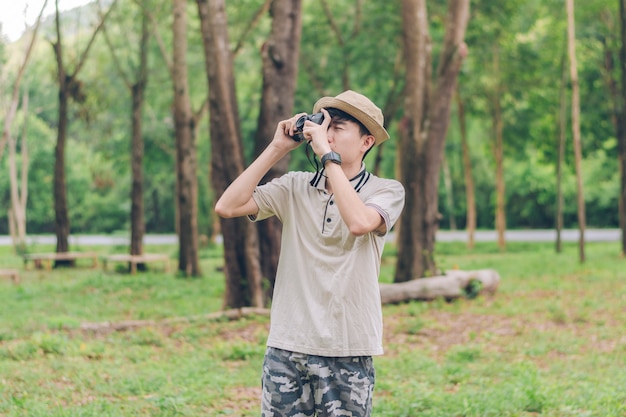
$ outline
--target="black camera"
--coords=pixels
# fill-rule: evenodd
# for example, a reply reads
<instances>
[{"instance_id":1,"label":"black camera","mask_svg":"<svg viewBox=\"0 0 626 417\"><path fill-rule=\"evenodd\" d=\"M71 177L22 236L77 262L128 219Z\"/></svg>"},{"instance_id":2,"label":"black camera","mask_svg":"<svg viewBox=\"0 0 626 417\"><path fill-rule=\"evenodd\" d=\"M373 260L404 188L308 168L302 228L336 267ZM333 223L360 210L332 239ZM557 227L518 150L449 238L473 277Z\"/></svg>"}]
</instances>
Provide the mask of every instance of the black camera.
<instances>
[{"instance_id":1,"label":"black camera","mask_svg":"<svg viewBox=\"0 0 626 417\"><path fill-rule=\"evenodd\" d=\"M324 117L323 113L319 112L311 115L303 115L296 121L294 134L291 138L297 142L300 142L304 140L303 130L305 122L308 120L320 125L324 122Z\"/></svg>"}]
</instances>

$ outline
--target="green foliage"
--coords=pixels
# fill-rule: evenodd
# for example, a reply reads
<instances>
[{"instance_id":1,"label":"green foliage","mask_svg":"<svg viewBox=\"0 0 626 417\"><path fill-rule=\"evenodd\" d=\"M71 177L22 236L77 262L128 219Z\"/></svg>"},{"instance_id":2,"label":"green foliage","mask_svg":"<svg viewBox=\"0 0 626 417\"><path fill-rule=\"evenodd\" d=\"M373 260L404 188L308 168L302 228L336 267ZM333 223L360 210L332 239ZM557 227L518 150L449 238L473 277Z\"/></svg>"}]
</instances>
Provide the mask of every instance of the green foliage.
<instances>
[{"instance_id":1,"label":"green foliage","mask_svg":"<svg viewBox=\"0 0 626 417\"><path fill-rule=\"evenodd\" d=\"M496 84L500 87L499 98L503 111L507 225L511 228L553 228L556 196L555 174L561 84L569 90L569 79L562 80L563 65L567 63L565 35L567 23L562 1L511 0L501 4L480 0L472 3L466 41L470 50L459 79L460 93L466 107L467 127L475 185L479 228L493 228L495 211L492 110ZM141 11L136 1L119 0L104 28L117 57L117 66L101 31L78 78L87 97L83 103L70 103L66 176L72 233L97 233L129 230L130 209L130 89L138 67ZM308 111L321 95L335 95L346 87L362 91L384 107L391 93L400 93L404 84L400 3L340 0L330 3L332 23L320 2L303 2L301 47L299 65L294 111ZM619 181L616 163L617 147L608 82L619 77L617 4L595 0L576 3L577 45L582 111L583 170L588 224L593 227L616 227ZM144 155L144 203L147 232L173 232L175 225L174 130L171 108L173 89L166 62L171 56L171 12L169 3L161 0L144 0L153 17L155 30L167 51L164 57L154 32L148 43L148 78L143 119ZM30 97L28 140L30 152L28 233L52 233L54 225L53 174L57 121L57 69L50 41L56 38L51 17L44 22L21 87ZM252 159L262 88L260 51L272 27L269 13L253 22L263 0L226 2L230 47L240 46L234 59L236 90L244 151L247 161ZM207 114L201 116L197 130L199 230L204 235L212 232L214 198L210 178L210 141ZM445 153L451 173L454 207L438 204L445 219L453 215L459 228L465 226L465 188L457 114L453 106ZM73 72L90 36L97 13L96 4L62 13L62 26L66 65ZM207 95L205 68L196 4L189 2L188 60L190 92L194 110L198 111ZM569 119L566 120L567 144L564 172L565 227L576 227L574 168ZM8 99L25 39L11 44L0 42L0 63L2 70L2 100ZM383 176L394 177L396 170L398 123L404 115L402 104L386 120L392 139L385 144L381 166ZM447 1L428 2L434 69L439 62L438 50L444 33ZM0 174L0 233L7 234L8 175ZM303 147L291 155L290 169L312 170ZM7 157L0 160L0 172L7 173ZM368 167L374 167L375 152L366 157ZM499 61L499 73L494 73L494 53ZM20 129L22 117L19 113L13 129ZM439 191L443 203L446 191L442 183ZM612 58L613 68L605 65Z\"/></svg>"}]
</instances>

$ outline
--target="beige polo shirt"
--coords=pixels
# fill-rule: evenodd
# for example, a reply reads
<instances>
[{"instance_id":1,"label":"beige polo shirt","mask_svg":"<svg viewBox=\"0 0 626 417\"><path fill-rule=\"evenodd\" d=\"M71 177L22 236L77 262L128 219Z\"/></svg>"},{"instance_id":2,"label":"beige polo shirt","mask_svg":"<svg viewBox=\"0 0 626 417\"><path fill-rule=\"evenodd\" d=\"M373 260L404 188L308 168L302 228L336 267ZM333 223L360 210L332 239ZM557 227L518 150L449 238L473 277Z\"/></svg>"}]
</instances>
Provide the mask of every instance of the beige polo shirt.
<instances>
[{"instance_id":1,"label":"beige polo shirt","mask_svg":"<svg viewBox=\"0 0 626 417\"><path fill-rule=\"evenodd\" d=\"M371 233L358 237L351 234L341 217L332 194L326 193L324 171L318 173L292 172L256 188L253 197L259 208L258 215L250 220L259 221L275 215L283 224L281 251L273 295L268 346L301 353L333 357L378 355L383 353L382 340L382 312L378 280L385 236ZM404 204L404 188L398 181L379 178L366 171L364 164L361 171L351 182L363 202L379 211L389 231L398 218Z\"/></svg>"}]
</instances>

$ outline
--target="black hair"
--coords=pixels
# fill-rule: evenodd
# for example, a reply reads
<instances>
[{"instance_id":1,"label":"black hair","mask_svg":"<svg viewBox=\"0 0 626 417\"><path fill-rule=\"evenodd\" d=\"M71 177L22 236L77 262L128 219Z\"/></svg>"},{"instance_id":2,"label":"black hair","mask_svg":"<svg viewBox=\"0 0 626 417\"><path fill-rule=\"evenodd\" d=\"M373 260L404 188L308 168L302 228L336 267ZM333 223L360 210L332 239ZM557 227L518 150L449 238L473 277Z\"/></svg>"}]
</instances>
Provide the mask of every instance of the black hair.
<instances>
[{"instance_id":1,"label":"black hair","mask_svg":"<svg viewBox=\"0 0 626 417\"><path fill-rule=\"evenodd\" d=\"M330 107L326 109L331 117L331 120L345 122L347 121L356 123L359 127L359 132L361 136L366 135L371 135L371 133L365 126L365 125L353 116L346 112L336 108ZM307 158L311 164L316 170L318 173L321 168L315 154L311 158L310 151L310 143L307 143L306 150L306 154ZM374 146L372 145L364 154L362 159L363 161L370 151Z\"/></svg>"},{"instance_id":2,"label":"black hair","mask_svg":"<svg viewBox=\"0 0 626 417\"><path fill-rule=\"evenodd\" d=\"M353 116L344 111L340 110L336 108L326 108L332 120L341 121L350 121L356 123L359 127L359 132L361 136L366 135L371 135L371 133L365 126L365 125ZM374 146L373 144L364 154L362 160L364 160L367 155Z\"/></svg>"}]
</instances>

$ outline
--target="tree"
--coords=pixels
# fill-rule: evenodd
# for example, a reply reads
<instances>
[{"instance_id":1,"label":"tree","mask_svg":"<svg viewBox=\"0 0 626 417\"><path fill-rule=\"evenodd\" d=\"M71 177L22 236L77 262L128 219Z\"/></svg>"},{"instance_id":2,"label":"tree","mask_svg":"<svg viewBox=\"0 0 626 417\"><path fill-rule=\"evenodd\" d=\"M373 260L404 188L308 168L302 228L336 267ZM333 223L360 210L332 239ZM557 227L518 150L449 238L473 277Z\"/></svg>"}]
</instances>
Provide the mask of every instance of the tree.
<instances>
[{"instance_id":1,"label":"tree","mask_svg":"<svg viewBox=\"0 0 626 417\"><path fill-rule=\"evenodd\" d=\"M493 70L494 82L493 91L491 99L492 103L492 119L494 146L493 151L496 164L496 206L495 221L498 238L498 245L500 250L504 250L506 246L505 237L506 224L505 201L504 162L503 139L503 121L501 105L501 97L502 91L500 79L500 58L499 47L495 43L493 54Z\"/></svg>"},{"instance_id":2,"label":"tree","mask_svg":"<svg viewBox=\"0 0 626 417\"><path fill-rule=\"evenodd\" d=\"M621 43L620 50L621 90L620 105L618 108L618 156L621 176L619 206L619 214L620 226L622 234L621 241L621 246L622 256L626 257L626 0L619 0L620 32L620 39Z\"/></svg>"},{"instance_id":3,"label":"tree","mask_svg":"<svg viewBox=\"0 0 626 417\"><path fill-rule=\"evenodd\" d=\"M263 86L260 109L255 140L255 154L258 155L270 144L276 125L293 114L293 105L297 78L301 31L301 0L276 0L271 2L270 13L272 17L272 27L271 32L261 51L263 64L262 68L263 78ZM277 218L273 217L258 223L261 263L263 274L270 284L267 289L267 295L271 297L278 263L282 228L280 222ZM287 170L289 157L287 156L271 168L261 181L261 185L284 174Z\"/></svg>"},{"instance_id":4,"label":"tree","mask_svg":"<svg viewBox=\"0 0 626 417\"><path fill-rule=\"evenodd\" d=\"M457 88L456 98L457 102L459 124L461 140L463 166L465 185L467 211L466 212L466 228L468 235L467 245L469 249L473 249L475 244L476 218L475 188L472 171L472 166L469 147L467 137L467 129L464 100L461 94L461 89Z\"/></svg>"},{"instance_id":5,"label":"tree","mask_svg":"<svg viewBox=\"0 0 626 417\"><path fill-rule=\"evenodd\" d=\"M8 212L9 222L9 227L16 252L23 253L26 248L26 206L28 198L28 174L29 158L27 142L28 102L28 94L25 92L22 102L22 109L24 117L23 123L21 149L21 182L18 174L16 157L17 140L10 134L8 138L9 156L9 172L11 187L11 206Z\"/></svg>"},{"instance_id":6,"label":"tree","mask_svg":"<svg viewBox=\"0 0 626 417\"><path fill-rule=\"evenodd\" d=\"M198 249L197 211L197 183L196 170L195 127L197 120L192 111L188 82L187 65L187 17L185 0L173 0L173 63L174 111L174 118L176 142L176 163L178 222L179 244L179 256L178 269L187 276L200 276L200 271Z\"/></svg>"},{"instance_id":7,"label":"tree","mask_svg":"<svg viewBox=\"0 0 626 417\"><path fill-rule=\"evenodd\" d=\"M438 212L438 184L449 118L451 101L460 69L467 50L463 40L469 16L469 0L449 0L444 39L435 79L431 80L431 49L425 0L402 0L402 20L404 51L406 64L405 112L401 130L399 164L400 178L406 189L406 200L404 212L399 221L398 256L394 282L402 282L428 275L435 275L437 271L434 255L435 238L440 216Z\"/></svg>"},{"instance_id":8,"label":"tree","mask_svg":"<svg viewBox=\"0 0 626 417\"><path fill-rule=\"evenodd\" d=\"M148 80L148 60L149 20L148 15L145 11L147 7L147 2L143 0L142 6L139 10L141 15L141 29L138 56L138 65L135 65L135 74L129 76L123 68L123 64L113 45L105 27L104 31L105 39L109 48L115 68L130 93L131 99L131 202L130 224L131 226L130 255L143 255L143 239L145 231L143 193L143 168L144 148L142 124L143 109L145 100L145 92Z\"/></svg>"},{"instance_id":9,"label":"tree","mask_svg":"<svg viewBox=\"0 0 626 417\"><path fill-rule=\"evenodd\" d=\"M55 54L57 67L57 80L59 89L58 96L58 118L57 141L55 149L54 190L56 252L67 252L69 248L70 223L68 214L67 195L65 172L65 150L69 120L68 109L70 99L80 103L85 101L85 96L83 84L78 78L78 74L85 63L96 36L102 27L109 14L113 9L117 0L111 5L105 15L101 17L92 34L81 56L72 71L66 66L63 49L62 34L60 21L59 0L55 0L55 20L56 40L51 43ZM68 261L56 261L55 265L68 263Z\"/></svg>"},{"instance_id":10,"label":"tree","mask_svg":"<svg viewBox=\"0 0 626 417\"><path fill-rule=\"evenodd\" d=\"M244 169L244 160L233 72L232 53L229 48L227 20L224 0L196 0L201 23L201 30L205 56L205 64L209 90L211 154L211 180L217 199L221 196L227 187ZM258 234L255 225L245 218L219 219L224 241L224 252L226 284L224 299L224 307L235 308L246 306L263 307L262 277L259 254Z\"/></svg>"},{"instance_id":11,"label":"tree","mask_svg":"<svg viewBox=\"0 0 626 417\"><path fill-rule=\"evenodd\" d=\"M577 186L577 200L578 216L579 238L579 258L580 262L585 262L585 238L586 218L585 211L584 192L582 178L582 149L580 135L580 97L577 66L575 40L574 7L574 0L566 0L567 4L568 28L568 51L570 66L570 77L572 92L572 106L571 110L572 118L572 132L574 145Z\"/></svg>"},{"instance_id":12,"label":"tree","mask_svg":"<svg viewBox=\"0 0 626 417\"><path fill-rule=\"evenodd\" d=\"M15 249L22 252L25 248L26 230L26 205L28 197L28 152L27 141L28 97L28 93L24 94L22 110L23 114L21 181L18 180L16 157L16 141L11 132L12 124L18 108L20 85L36 41L42 15L47 4L46 0L43 5L37 18L31 39L27 46L25 55L19 67L17 76L13 86L11 100L7 114L4 121L2 136L0 142L0 160L2 156L4 147L7 142L9 147L9 166L11 205L8 212L10 230Z\"/></svg>"}]
</instances>

